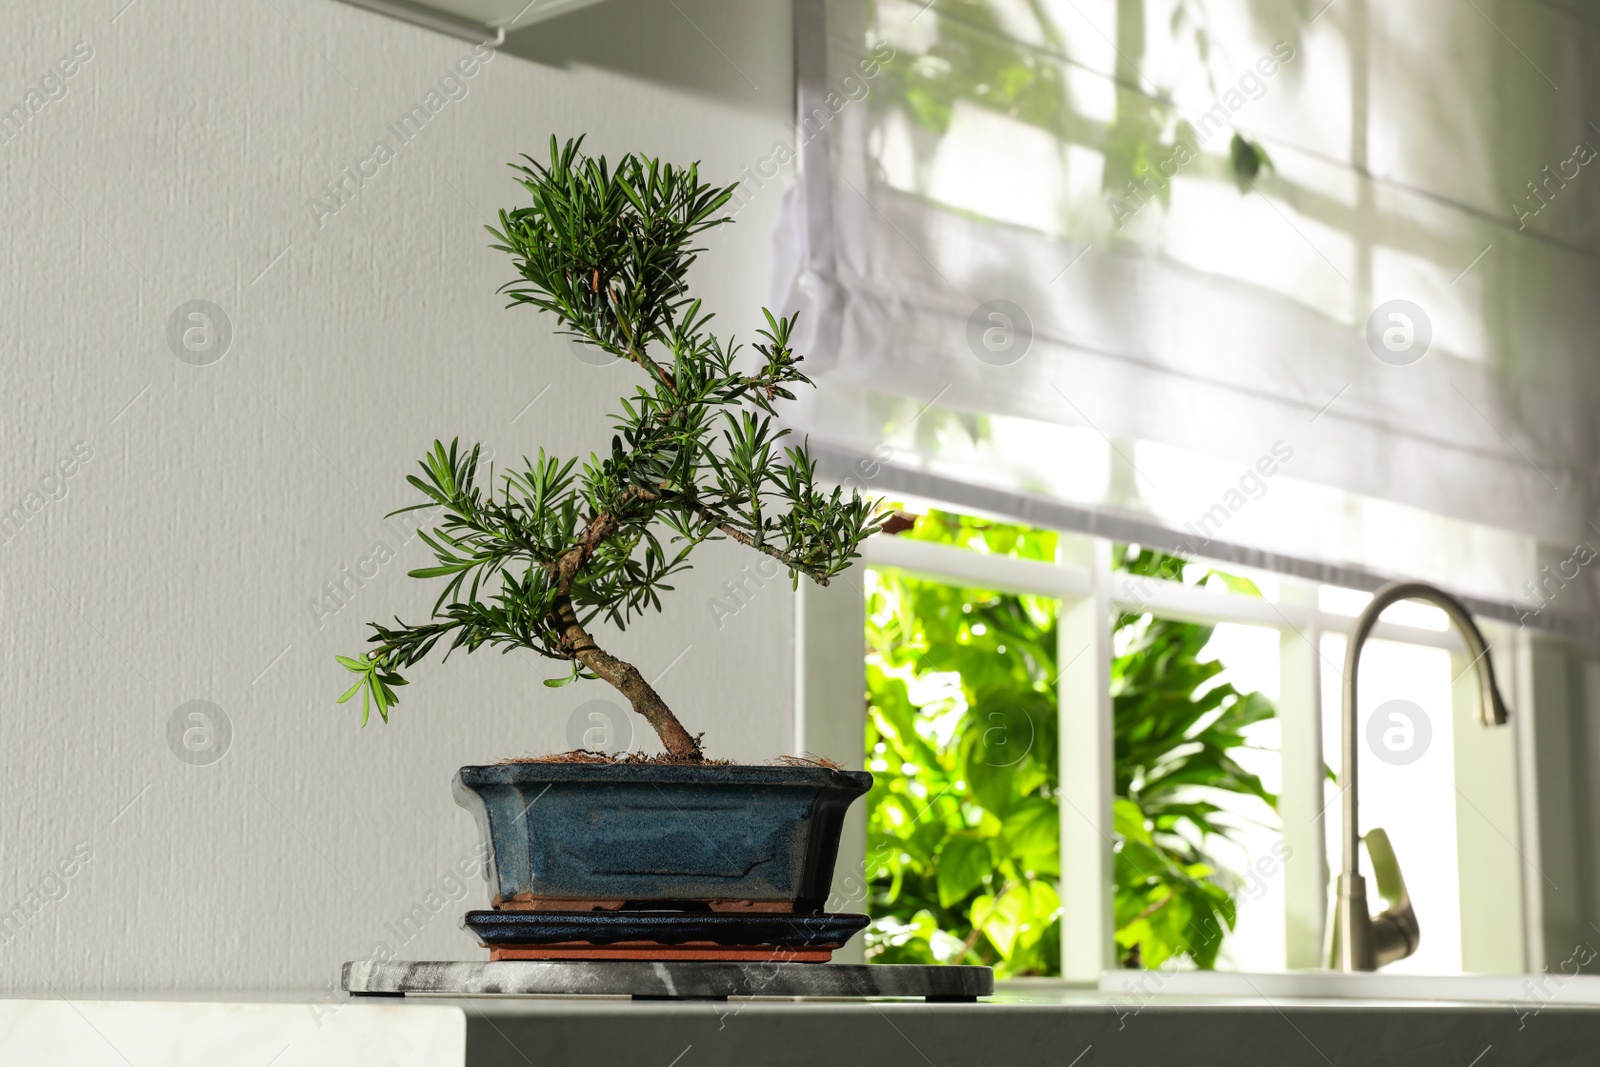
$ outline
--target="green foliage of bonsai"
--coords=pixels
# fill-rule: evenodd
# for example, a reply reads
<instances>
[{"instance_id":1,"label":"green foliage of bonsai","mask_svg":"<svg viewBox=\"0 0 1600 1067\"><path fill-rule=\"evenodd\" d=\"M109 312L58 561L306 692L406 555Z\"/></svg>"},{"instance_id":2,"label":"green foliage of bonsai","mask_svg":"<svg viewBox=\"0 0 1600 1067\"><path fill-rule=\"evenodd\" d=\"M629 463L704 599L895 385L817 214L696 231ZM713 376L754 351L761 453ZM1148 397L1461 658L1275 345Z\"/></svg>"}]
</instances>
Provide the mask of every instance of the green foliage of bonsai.
<instances>
[{"instance_id":1,"label":"green foliage of bonsai","mask_svg":"<svg viewBox=\"0 0 1600 1067\"><path fill-rule=\"evenodd\" d=\"M621 628L648 609L659 610L668 577L689 567L689 554L702 542L730 537L782 562L796 584L802 574L823 585L851 564L861 542L882 522L871 501L814 486L814 464L805 444L784 445L787 429L773 427L774 401L794 399L790 386L809 384L789 343L794 321L768 312L753 374L737 369L738 344L710 333L711 315L687 295L686 275L702 249L691 246L700 233L732 220L719 214L735 189L703 183L695 166L680 168L628 154L614 168L580 152L581 138L560 147L552 137L549 162L512 165L533 204L500 214L493 247L511 255L520 277L504 287L512 302L550 312L566 335L637 365L646 380L621 402L609 455L592 454L582 466L544 453L479 485L480 448L438 442L409 481L424 500L400 511L442 508L437 527L421 534L438 564L411 571L411 577L446 581L428 622L374 625L368 652L338 661L360 677L339 702L362 693L364 724L374 703L386 722L407 669L436 649L525 648L569 666L546 686L597 677L616 687L654 728L671 759L702 760L700 745L636 668L601 649L590 630L597 618Z\"/></svg>"}]
</instances>

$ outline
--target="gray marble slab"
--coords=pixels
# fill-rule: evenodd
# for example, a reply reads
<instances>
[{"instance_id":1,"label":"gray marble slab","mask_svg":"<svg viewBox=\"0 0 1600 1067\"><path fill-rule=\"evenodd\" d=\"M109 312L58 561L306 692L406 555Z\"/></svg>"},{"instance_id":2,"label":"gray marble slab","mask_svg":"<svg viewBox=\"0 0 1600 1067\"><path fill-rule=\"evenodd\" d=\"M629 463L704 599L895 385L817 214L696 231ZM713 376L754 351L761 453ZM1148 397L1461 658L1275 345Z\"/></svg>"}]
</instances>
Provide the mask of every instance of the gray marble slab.
<instances>
[{"instance_id":1,"label":"gray marble slab","mask_svg":"<svg viewBox=\"0 0 1600 1067\"><path fill-rule=\"evenodd\" d=\"M343 967L342 987L355 996L433 995L438 996L622 995L642 999L723 999L731 997L919 997L935 1000L973 1000L993 993L993 973L988 967L956 966L815 964L771 962L691 961L366 961L347 962Z\"/></svg>"}]
</instances>

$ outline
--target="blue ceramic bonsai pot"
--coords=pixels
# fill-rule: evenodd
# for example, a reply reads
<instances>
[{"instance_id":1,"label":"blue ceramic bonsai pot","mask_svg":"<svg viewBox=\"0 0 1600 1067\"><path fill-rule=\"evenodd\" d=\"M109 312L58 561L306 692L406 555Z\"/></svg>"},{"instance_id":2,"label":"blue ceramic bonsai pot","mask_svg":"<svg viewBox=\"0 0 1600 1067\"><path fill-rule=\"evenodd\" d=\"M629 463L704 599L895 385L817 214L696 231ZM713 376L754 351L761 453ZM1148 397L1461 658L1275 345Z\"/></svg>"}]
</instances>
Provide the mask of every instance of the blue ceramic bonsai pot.
<instances>
[{"instance_id":1,"label":"blue ceramic bonsai pot","mask_svg":"<svg viewBox=\"0 0 1600 1067\"><path fill-rule=\"evenodd\" d=\"M491 902L496 909L585 910L592 908L709 906L714 910L820 912L829 893L844 815L851 803L871 788L871 773L816 766L764 766L637 764L513 763L462 767L455 777L456 802L474 813L491 849Z\"/></svg>"}]
</instances>

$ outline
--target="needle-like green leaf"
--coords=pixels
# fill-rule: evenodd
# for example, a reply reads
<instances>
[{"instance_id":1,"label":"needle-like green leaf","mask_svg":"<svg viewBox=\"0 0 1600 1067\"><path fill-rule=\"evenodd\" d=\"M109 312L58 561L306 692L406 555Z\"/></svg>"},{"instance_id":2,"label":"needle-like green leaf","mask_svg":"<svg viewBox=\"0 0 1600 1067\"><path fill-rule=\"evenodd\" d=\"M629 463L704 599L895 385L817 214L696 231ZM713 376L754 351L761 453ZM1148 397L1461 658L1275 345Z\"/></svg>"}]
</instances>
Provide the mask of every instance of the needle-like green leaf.
<instances>
[{"instance_id":1,"label":"needle-like green leaf","mask_svg":"<svg viewBox=\"0 0 1600 1067\"><path fill-rule=\"evenodd\" d=\"M374 624L367 654L337 661L361 678L339 701L362 691L364 724L373 703L386 722L406 670L435 650L526 649L564 664L564 673L544 683L555 688L593 675L582 657L596 648L591 638L573 641L572 618L582 628L601 618L622 630L643 613L659 610L673 575L688 568L691 551L708 540L732 538L778 560L796 583L802 574L824 584L848 566L885 516L859 493L817 491L808 448L773 419L773 402L793 398L793 386L809 384L790 345L795 319L765 310L752 368L744 368L739 343L710 333L711 314L686 289L702 233L732 220L721 213L735 189L702 182L697 166L682 168L630 154L611 165L581 152L581 138L560 144L552 137L546 162L527 157L511 167L530 202L498 213L492 247L509 254L518 277L502 288L511 306L528 305L552 315L558 332L635 366L635 383L618 404L609 451L581 462L538 452L537 458L485 471L482 446L435 441L407 482L422 499L390 514L426 509L438 513L419 538L435 561L407 572L420 580L444 579L430 619L421 623Z\"/></svg>"}]
</instances>

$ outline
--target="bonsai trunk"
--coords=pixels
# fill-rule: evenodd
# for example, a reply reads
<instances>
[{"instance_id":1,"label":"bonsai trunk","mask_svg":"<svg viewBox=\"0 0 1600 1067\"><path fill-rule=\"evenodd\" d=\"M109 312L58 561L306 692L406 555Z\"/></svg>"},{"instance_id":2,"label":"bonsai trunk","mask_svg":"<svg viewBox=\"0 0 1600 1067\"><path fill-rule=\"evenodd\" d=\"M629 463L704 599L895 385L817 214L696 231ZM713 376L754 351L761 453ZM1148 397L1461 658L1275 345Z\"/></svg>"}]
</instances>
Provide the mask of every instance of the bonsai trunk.
<instances>
[{"instance_id":1,"label":"bonsai trunk","mask_svg":"<svg viewBox=\"0 0 1600 1067\"><path fill-rule=\"evenodd\" d=\"M565 643L577 660L600 678L615 687L628 699L633 709L650 723L670 756L681 762L704 762L704 756L697 738L688 734L675 715L637 668L600 648L579 622L569 596L561 595L556 598L555 611Z\"/></svg>"}]
</instances>

